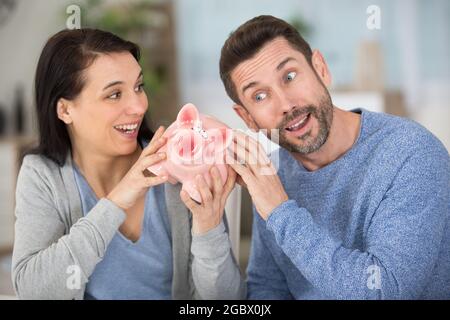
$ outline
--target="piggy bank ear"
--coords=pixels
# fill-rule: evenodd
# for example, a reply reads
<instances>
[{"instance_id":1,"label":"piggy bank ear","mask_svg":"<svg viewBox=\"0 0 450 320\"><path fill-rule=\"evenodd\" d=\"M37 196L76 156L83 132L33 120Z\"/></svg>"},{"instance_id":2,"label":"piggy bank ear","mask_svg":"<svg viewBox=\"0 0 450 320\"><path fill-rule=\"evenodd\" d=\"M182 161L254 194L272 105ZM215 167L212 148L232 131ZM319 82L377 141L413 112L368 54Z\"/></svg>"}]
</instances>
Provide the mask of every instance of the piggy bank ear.
<instances>
[{"instance_id":1,"label":"piggy bank ear","mask_svg":"<svg viewBox=\"0 0 450 320\"><path fill-rule=\"evenodd\" d=\"M193 124L194 122L195 121L199 119L199 114L197 109L193 104L189 103L185 105L184 105L180 111L179 112L177 117L177 121L179 125L188 124Z\"/></svg>"}]
</instances>

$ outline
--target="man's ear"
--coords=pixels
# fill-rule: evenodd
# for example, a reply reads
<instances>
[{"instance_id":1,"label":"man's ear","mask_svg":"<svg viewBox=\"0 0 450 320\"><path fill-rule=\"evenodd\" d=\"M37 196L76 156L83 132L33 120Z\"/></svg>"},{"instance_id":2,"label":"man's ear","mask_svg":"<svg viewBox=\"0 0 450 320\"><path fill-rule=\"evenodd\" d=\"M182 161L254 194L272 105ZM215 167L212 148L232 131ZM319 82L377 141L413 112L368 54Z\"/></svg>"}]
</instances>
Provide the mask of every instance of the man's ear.
<instances>
[{"instance_id":1,"label":"man's ear","mask_svg":"<svg viewBox=\"0 0 450 320\"><path fill-rule=\"evenodd\" d=\"M70 114L71 102L65 99L61 98L60 98L57 103L56 111L57 111L58 118L67 124L71 124L73 120Z\"/></svg>"},{"instance_id":2,"label":"man's ear","mask_svg":"<svg viewBox=\"0 0 450 320\"><path fill-rule=\"evenodd\" d=\"M246 123L247 127L255 131L259 131L259 127L251 115L247 110L246 108L238 104L236 104L232 106L237 115Z\"/></svg>"},{"instance_id":3,"label":"man's ear","mask_svg":"<svg viewBox=\"0 0 450 320\"><path fill-rule=\"evenodd\" d=\"M313 50L312 57L311 56L312 64L312 65L317 75L323 83L327 88L331 84L332 78L325 60L323 56L319 50Z\"/></svg>"}]
</instances>

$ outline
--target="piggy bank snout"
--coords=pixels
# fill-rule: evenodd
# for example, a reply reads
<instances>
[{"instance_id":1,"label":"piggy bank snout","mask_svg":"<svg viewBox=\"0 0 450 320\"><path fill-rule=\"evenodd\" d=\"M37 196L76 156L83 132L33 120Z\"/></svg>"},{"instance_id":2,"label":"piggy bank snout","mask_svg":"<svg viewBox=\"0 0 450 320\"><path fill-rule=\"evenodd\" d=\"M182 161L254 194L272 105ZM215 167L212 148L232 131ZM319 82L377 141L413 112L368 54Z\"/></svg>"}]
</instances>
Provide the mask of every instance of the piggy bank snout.
<instances>
[{"instance_id":1,"label":"piggy bank snout","mask_svg":"<svg viewBox=\"0 0 450 320\"><path fill-rule=\"evenodd\" d=\"M168 147L170 152L169 156L172 161L179 163L185 164L189 164L193 162L201 159L202 153L202 137L198 134L191 130L187 129L182 129L177 132L171 140Z\"/></svg>"}]
</instances>

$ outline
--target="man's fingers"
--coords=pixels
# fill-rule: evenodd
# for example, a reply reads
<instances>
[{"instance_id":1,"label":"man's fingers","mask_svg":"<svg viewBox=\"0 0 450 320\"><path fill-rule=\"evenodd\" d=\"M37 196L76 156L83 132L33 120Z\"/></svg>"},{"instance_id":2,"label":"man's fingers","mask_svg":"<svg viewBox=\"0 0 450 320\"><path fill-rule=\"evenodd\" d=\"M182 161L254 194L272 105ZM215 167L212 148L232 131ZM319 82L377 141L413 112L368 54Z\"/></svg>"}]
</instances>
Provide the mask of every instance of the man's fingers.
<instances>
[{"instance_id":1,"label":"man's fingers","mask_svg":"<svg viewBox=\"0 0 450 320\"><path fill-rule=\"evenodd\" d=\"M232 142L228 148L236 157L238 162L242 162L246 165L251 168L257 165L258 164L257 159L255 156L242 145L238 144L236 141L232 141Z\"/></svg>"},{"instance_id":2,"label":"man's fingers","mask_svg":"<svg viewBox=\"0 0 450 320\"><path fill-rule=\"evenodd\" d=\"M246 165L250 170L254 176L267 175L273 175L276 171L270 159L267 155L261 144L251 137L240 132L235 133L235 139L232 146L237 151L237 155L238 159L242 158L246 158L246 161L249 161Z\"/></svg>"},{"instance_id":3,"label":"man's fingers","mask_svg":"<svg viewBox=\"0 0 450 320\"><path fill-rule=\"evenodd\" d=\"M235 133L233 136L233 140L235 141L246 149L256 158L257 158L259 166L260 165L265 165L268 160L269 162L269 160L265 151L261 144L256 140L252 137L238 130L237 129Z\"/></svg>"},{"instance_id":4,"label":"man's fingers","mask_svg":"<svg viewBox=\"0 0 450 320\"><path fill-rule=\"evenodd\" d=\"M254 139L250 136L243 133L237 130L233 137L235 142L240 146L249 152L252 156L253 165L263 166L267 166L270 160L267 156L265 151L259 142Z\"/></svg>"},{"instance_id":5,"label":"man's fingers","mask_svg":"<svg viewBox=\"0 0 450 320\"><path fill-rule=\"evenodd\" d=\"M251 178L252 174L250 170L250 169L243 165L238 163L234 158L227 153L225 155L226 163L230 166L231 166L234 171L240 176L241 176L244 181L245 181Z\"/></svg>"}]
</instances>

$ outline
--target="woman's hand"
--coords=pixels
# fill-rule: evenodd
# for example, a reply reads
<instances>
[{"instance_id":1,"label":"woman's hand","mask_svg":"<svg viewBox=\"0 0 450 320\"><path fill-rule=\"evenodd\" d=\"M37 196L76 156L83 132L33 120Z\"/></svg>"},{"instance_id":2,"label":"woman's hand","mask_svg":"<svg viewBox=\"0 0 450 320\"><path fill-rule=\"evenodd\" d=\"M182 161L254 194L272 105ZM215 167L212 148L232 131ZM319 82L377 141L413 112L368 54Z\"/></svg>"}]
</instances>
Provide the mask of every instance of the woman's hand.
<instances>
[{"instance_id":1,"label":"woman's hand","mask_svg":"<svg viewBox=\"0 0 450 320\"><path fill-rule=\"evenodd\" d=\"M212 179L212 190L210 190L202 174L196 177L196 183L203 202L200 204L191 199L187 192L181 190L180 195L182 200L192 213L192 232L197 235L205 233L219 225L223 216L226 201L235 184L236 178L236 173L227 165L228 177L226 182L222 187L222 180L219 171L214 165L210 170L210 172Z\"/></svg>"},{"instance_id":2,"label":"woman's hand","mask_svg":"<svg viewBox=\"0 0 450 320\"><path fill-rule=\"evenodd\" d=\"M155 133L148 146L144 149L136 162L123 178L109 194L106 199L108 199L124 210L131 208L136 202L149 188L163 183L167 181L167 176L145 176L144 173L148 167L165 159L167 154L163 153L155 153L166 143L166 139L162 137L164 131L164 127L160 127Z\"/></svg>"}]
</instances>

